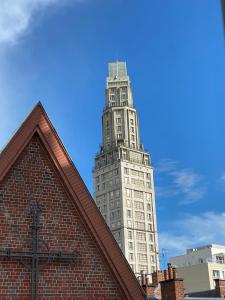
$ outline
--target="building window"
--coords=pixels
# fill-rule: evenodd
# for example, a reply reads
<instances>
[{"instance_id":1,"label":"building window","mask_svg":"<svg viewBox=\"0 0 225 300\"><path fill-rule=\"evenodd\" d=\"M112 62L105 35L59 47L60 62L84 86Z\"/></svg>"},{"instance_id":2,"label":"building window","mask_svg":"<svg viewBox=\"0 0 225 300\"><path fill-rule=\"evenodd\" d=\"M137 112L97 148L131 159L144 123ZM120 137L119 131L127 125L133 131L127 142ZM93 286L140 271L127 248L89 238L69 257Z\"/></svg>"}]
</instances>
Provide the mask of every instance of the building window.
<instances>
[{"instance_id":1,"label":"building window","mask_svg":"<svg viewBox=\"0 0 225 300\"><path fill-rule=\"evenodd\" d=\"M136 211L135 212L135 219L140 220L144 220L145 219L144 216L144 212Z\"/></svg>"},{"instance_id":2,"label":"building window","mask_svg":"<svg viewBox=\"0 0 225 300\"><path fill-rule=\"evenodd\" d=\"M118 175L118 169L117 167L114 171L114 175Z\"/></svg>"},{"instance_id":3,"label":"building window","mask_svg":"<svg viewBox=\"0 0 225 300\"><path fill-rule=\"evenodd\" d=\"M139 201L135 201L134 203L135 207L135 209L144 210L144 203Z\"/></svg>"},{"instance_id":4,"label":"building window","mask_svg":"<svg viewBox=\"0 0 225 300\"><path fill-rule=\"evenodd\" d=\"M213 270L213 278L215 279L219 279L220 277L220 271L218 270Z\"/></svg>"},{"instance_id":5,"label":"building window","mask_svg":"<svg viewBox=\"0 0 225 300\"><path fill-rule=\"evenodd\" d=\"M127 222L127 226L130 227L132 227L132 223L131 220L128 220Z\"/></svg>"},{"instance_id":6,"label":"building window","mask_svg":"<svg viewBox=\"0 0 225 300\"><path fill-rule=\"evenodd\" d=\"M130 119L130 124L133 125L134 125L134 120L132 119Z\"/></svg>"},{"instance_id":7,"label":"building window","mask_svg":"<svg viewBox=\"0 0 225 300\"><path fill-rule=\"evenodd\" d=\"M146 183L146 187L149 188L151 188L151 183L147 181Z\"/></svg>"},{"instance_id":8,"label":"building window","mask_svg":"<svg viewBox=\"0 0 225 300\"><path fill-rule=\"evenodd\" d=\"M135 223L135 227L138 229L143 230L145 230L145 223L144 222L140 222L136 221Z\"/></svg>"},{"instance_id":9,"label":"building window","mask_svg":"<svg viewBox=\"0 0 225 300\"><path fill-rule=\"evenodd\" d=\"M146 193L146 199L149 203L152 199L152 194L148 193Z\"/></svg>"},{"instance_id":10,"label":"building window","mask_svg":"<svg viewBox=\"0 0 225 300\"><path fill-rule=\"evenodd\" d=\"M222 278L225 279L225 271L222 271Z\"/></svg>"},{"instance_id":11,"label":"building window","mask_svg":"<svg viewBox=\"0 0 225 300\"><path fill-rule=\"evenodd\" d=\"M155 263L155 258L152 254L150 257L150 261L153 263Z\"/></svg>"},{"instance_id":12,"label":"building window","mask_svg":"<svg viewBox=\"0 0 225 300\"><path fill-rule=\"evenodd\" d=\"M152 219L151 214L147 214L147 218L150 222Z\"/></svg>"},{"instance_id":13,"label":"building window","mask_svg":"<svg viewBox=\"0 0 225 300\"><path fill-rule=\"evenodd\" d=\"M131 197L131 190L130 189L126 189L126 195L127 197Z\"/></svg>"},{"instance_id":14,"label":"building window","mask_svg":"<svg viewBox=\"0 0 225 300\"><path fill-rule=\"evenodd\" d=\"M152 231L153 227L152 229L152 224L148 224L148 231L151 231L152 233L153 229Z\"/></svg>"},{"instance_id":15,"label":"building window","mask_svg":"<svg viewBox=\"0 0 225 300\"><path fill-rule=\"evenodd\" d=\"M134 259L133 253L129 253L129 260L131 261L135 260Z\"/></svg>"},{"instance_id":16,"label":"building window","mask_svg":"<svg viewBox=\"0 0 225 300\"><path fill-rule=\"evenodd\" d=\"M147 255L145 254L138 253L138 261L140 262L147 263Z\"/></svg>"},{"instance_id":17,"label":"building window","mask_svg":"<svg viewBox=\"0 0 225 300\"><path fill-rule=\"evenodd\" d=\"M117 126L117 131L121 131L121 126Z\"/></svg>"},{"instance_id":18,"label":"building window","mask_svg":"<svg viewBox=\"0 0 225 300\"><path fill-rule=\"evenodd\" d=\"M216 256L216 263L223 264L225 263L225 259L224 256L220 255L222 256Z\"/></svg>"},{"instance_id":19,"label":"building window","mask_svg":"<svg viewBox=\"0 0 225 300\"><path fill-rule=\"evenodd\" d=\"M153 242L153 234L149 234L149 238L150 242Z\"/></svg>"},{"instance_id":20,"label":"building window","mask_svg":"<svg viewBox=\"0 0 225 300\"><path fill-rule=\"evenodd\" d=\"M154 248L152 244L148 245L150 246L150 251L153 252L154 252Z\"/></svg>"},{"instance_id":21,"label":"building window","mask_svg":"<svg viewBox=\"0 0 225 300\"><path fill-rule=\"evenodd\" d=\"M147 203L147 210L150 211L151 209L150 203Z\"/></svg>"},{"instance_id":22,"label":"building window","mask_svg":"<svg viewBox=\"0 0 225 300\"><path fill-rule=\"evenodd\" d=\"M117 199L120 195L120 190L115 190L115 197L117 197Z\"/></svg>"},{"instance_id":23,"label":"building window","mask_svg":"<svg viewBox=\"0 0 225 300\"><path fill-rule=\"evenodd\" d=\"M143 198L143 192L141 191L134 190L134 198L144 199Z\"/></svg>"},{"instance_id":24,"label":"building window","mask_svg":"<svg viewBox=\"0 0 225 300\"><path fill-rule=\"evenodd\" d=\"M124 168L124 173L125 175L129 175L129 169L128 168Z\"/></svg>"},{"instance_id":25,"label":"building window","mask_svg":"<svg viewBox=\"0 0 225 300\"><path fill-rule=\"evenodd\" d=\"M132 239L132 231L129 230L128 233L128 239Z\"/></svg>"},{"instance_id":26,"label":"building window","mask_svg":"<svg viewBox=\"0 0 225 300\"><path fill-rule=\"evenodd\" d=\"M128 242L128 248L129 250L133 250L133 243L132 242Z\"/></svg>"},{"instance_id":27,"label":"building window","mask_svg":"<svg viewBox=\"0 0 225 300\"><path fill-rule=\"evenodd\" d=\"M115 239L118 240L122 239L121 238L120 233L120 231L116 232L113 233Z\"/></svg>"},{"instance_id":28,"label":"building window","mask_svg":"<svg viewBox=\"0 0 225 300\"><path fill-rule=\"evenodd\" d=\"M117 124L121 124L121 118L116 118L116 122Z\"/></svg>"},{"instance_id":29,"label":"building window","mask_svg":"<svg viewBox=\"0 0 225 300\"><path fill-rule=\"evenodd\" d=\"M127 207L131 207L131 200L127 199L126 201L127 203Z\"/></svg>"},{"instance_id":30,"label":"building window","mask_svg":"<svg viewBox=\"0 0 225 300\"><path fill-rule=\"evenodd\" d=\"M127 217L130 218L131 218L131 210L127 210Z\"/></svg>"},{"instance_id":31,"label":"building window","mask_svg":"<svg viewBox=\"0 0 225 300\"><path fill-rule=\"evenodd\" d=\"M129 184L129 177L125 177L124 180L125 183Z\"/></svg>"},{"instance_id":32,"label":"building window","mask_svg":"<svg viewBox=\"0 0 225 300\"><path fill-rule=\"evenodd\" d=\"M146 234L143 232L136 232L136 236L137 240L144 241L146 241Z\"/></svg>"},{"instance_id":33,"label":"building window","mask_svg":"<svg viewBox=\"0 0 225 300\"><path fill-rule=\"evenodd\" d=\"M146 243L137 243L137 247L138 251L143 252L147 252L147 250Z\"/></svg>"}]
</instances>

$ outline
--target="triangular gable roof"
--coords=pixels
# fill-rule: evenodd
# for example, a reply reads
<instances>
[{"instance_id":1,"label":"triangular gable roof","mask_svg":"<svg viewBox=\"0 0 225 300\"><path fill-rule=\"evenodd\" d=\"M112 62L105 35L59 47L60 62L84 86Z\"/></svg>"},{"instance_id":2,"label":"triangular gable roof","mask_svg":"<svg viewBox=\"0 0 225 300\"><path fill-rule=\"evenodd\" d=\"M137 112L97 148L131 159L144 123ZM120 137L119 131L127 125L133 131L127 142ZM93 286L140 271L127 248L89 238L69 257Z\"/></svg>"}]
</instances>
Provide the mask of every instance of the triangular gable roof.
<instances>
[{"instance_id":1,"label":"triangular gable roof","mask_svg":"<svg viewBox=\"0 0 225 300\"><path fill-rule=\"evenodd\" d=\"M145 295L129 265L122 253L119 247L114 239L110 230L105 223L87 188L84 183L79 173L76 169L71 159L66 151L44 109L41 103L39 102L17 131L10 141L0 154L0 182L2 181L19 156L31 139L34 133L38 133L58 171L80 214L87 225L104 257L109 265L119 286L127 299L145 299Z\"/></svg>"}]
</instances>

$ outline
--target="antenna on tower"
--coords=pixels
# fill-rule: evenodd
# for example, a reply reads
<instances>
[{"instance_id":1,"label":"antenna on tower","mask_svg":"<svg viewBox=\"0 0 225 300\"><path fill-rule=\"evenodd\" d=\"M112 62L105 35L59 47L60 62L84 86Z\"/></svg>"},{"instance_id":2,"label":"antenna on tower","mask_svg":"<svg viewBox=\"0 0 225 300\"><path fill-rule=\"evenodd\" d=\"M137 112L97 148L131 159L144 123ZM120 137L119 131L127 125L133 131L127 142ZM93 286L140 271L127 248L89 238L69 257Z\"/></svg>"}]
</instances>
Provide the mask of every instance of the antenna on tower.
<instances>
[{"instance_id":1,"label":"antenna on tower","mask_svg":"<svg viewBox=\"0 0 225 300\"><path fill-rule=\"evenodd\" d=\"M161 267L162 269L166 269L168 261L168 255L167 257L168 251L168 249L164 248L163 247L159 253L159 255L161 263Z\"/></svg>"}]
</instances>

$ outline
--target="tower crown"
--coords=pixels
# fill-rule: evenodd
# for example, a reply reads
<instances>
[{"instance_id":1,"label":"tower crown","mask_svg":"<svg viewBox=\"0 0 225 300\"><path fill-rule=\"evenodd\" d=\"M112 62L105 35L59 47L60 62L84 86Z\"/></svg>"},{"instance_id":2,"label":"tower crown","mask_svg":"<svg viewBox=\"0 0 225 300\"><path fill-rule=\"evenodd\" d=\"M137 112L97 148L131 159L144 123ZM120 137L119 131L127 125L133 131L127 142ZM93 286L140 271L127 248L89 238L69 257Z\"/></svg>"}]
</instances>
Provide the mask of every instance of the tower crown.
<instances>
[{"instance_id":1,"label":"tower crown","mask_svg":"<svg viewBox=\"0 0 225 300\"><path fill-rule=\"evenodd\" d=\"M127 74L126 62L120 62L116 61L118 62L110 63L108 65L108 69L109 73L106 82L106 108L113 106L128 106L133 107L133 104L132 95L129 77Z\"/></svg>"}]
</instances>

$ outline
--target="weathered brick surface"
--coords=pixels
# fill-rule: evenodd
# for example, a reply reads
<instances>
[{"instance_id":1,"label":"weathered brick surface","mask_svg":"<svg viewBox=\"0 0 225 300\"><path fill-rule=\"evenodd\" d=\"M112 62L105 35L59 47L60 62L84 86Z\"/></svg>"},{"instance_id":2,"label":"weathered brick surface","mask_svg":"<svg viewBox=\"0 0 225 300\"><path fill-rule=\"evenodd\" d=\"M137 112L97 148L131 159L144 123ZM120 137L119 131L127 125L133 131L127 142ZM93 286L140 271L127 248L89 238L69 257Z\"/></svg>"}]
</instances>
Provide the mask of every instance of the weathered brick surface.
<instances>
[{"instance_id":1,"label":"weathered brick surface","mask_svg":"<svg viewBox=\"0 0 225 300\"><path fill-rule=\"evenodd\" d=\"M60 179L39 138L36 134L9 172L0 185L0 249L23 250L31 250L31 222L30 209L32 201L38 201L42 211L41 217L40 238L45 241L51 251L59 251L70 252L75 250L80 253L79 259L74 263L62 263L56 262L40 263L39 286L39 299L124 299L106 262L98 249L94 240L83 222ZM18 259L12 259L0 258L0 299L30 299L31 291L31 271L24 266ZM46 245L42 244L41 248L46 249Z\"/></svg>"},{"instance_id":2,"label":"weathered brick surface","mask_svg":"<svg viewBox=\"0 0 225 300\"><path fill-rule=\"evenodd\" d=\"M170 280L162 281L161 284L161 299L164 300L184 300L184 292L183 279L168 279Z\"/></svg>"}]
</instances>

